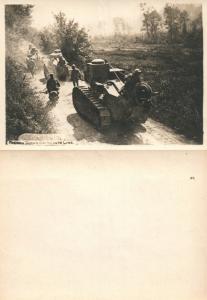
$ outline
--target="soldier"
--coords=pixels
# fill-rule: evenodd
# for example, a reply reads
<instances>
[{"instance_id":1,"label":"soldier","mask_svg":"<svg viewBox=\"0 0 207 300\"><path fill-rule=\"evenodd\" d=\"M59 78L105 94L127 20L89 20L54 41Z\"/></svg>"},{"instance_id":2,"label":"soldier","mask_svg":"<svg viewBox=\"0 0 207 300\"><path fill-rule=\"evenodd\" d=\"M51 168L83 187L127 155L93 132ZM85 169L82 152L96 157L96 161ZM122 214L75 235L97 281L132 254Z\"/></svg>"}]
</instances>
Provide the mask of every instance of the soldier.
<instances>
[{"instance_id":1,"label":"soldier","mask_svg":"<svg viewBox=\"0 0 207 300\"><path fill-rule=\"evenodd\" d=\"M49 72L47 67L45 63L43 65L44 76L46 80L50 78L48 78L49 76Z\"/></svg>"},{"instance_id":2,"label":"soldier","mask_svg":"<svg viewBox=\"0 0 207 300\"><path fill-rule=\"evenodd\" d=\"M28 53L27 51L27 56L30 57L31 55L32 46L33 45L29 44Z\"/></svg>"},{"instance_id":3,"label":"soldier","mask_svg":"<svg viewBox=\"0 0 207 300\"><path fill-rule=\"evenodd\" d=\"M31 57L27 57L26 60L28 70L32 75L33 78L35 72L36 66L35 60Z\"/></svg>"},{"instance_id":4,"label":"soldier","mask_svg":"<svg viewBox=\"0 0 207 300\"><path fill-rule=\"evenodd\" d=\"M73 83L73 85L74 87L79 85L79 79L81 79L81 74L79 69L73 64L72 67L71 75L71 79Z\"/></svg>"},{"instance_id":5,"label":"soldier","mask_svg":"<svg viewBox=\"0 0 207 300\"><path fill-rule=\"evenodd\" d=\"M142 71L139 69L135 69L133 73L129 74L126 78L126 80L124 86L122 90L122 93L129 99L133 99L135 95L136 89L135 89L137 84L142 82L142 77L141 79Z\"/></svg>"},{"instance_id":6,"label":"soldier","mask_svg":"<svg viewBox=\"0 0 207 300\"><path fill-rule=\"evenodd\" d=\"M39 55L38 50L34 47L32 47L31 51L31 55L35 57L37 59L39 59Z\"/></svg>"},{"instance_id":7,"label":"soldier","mask_svg":"<svg viewBox=\"0 0 207 300\"><path fill-rule=\"evenodd\" d=\"M50 74L50 77L47 81L47 89L49 94L51 91L59 91L59 89L60 85L58 81L54 79L53 74Z\"/></svg>"},{"instance_id":8,"label":"soldier","mask_svg":"<svg viewBox=\"0 0 207 300\"><path fill-rule=\"evenodd\" d=\"M125 89L131 91L129 90L133 89L136 84L141 82L141 77L142 71L139 69L135 69L133 73L129 74L126 78L125 86L124 87Z\"/></svg>"}]
</instances>

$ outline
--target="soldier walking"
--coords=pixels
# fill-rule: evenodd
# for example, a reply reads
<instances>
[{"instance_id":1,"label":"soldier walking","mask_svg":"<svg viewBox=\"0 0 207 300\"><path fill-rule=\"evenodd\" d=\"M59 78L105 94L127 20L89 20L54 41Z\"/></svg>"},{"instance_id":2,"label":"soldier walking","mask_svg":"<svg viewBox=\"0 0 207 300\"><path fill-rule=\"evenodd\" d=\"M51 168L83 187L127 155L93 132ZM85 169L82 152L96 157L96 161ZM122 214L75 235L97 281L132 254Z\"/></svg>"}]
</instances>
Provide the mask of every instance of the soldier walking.
<instances>
[{"instance_id":1,"label":"soldier walking","mask_svg":"<svg viewBox=\"0 0 207 300\"><path fill-rule=\"evenodd\" d=\"M73 83L74 88L75 86L79 86L79 80L81 79L81 75L80 71L75 65L75 64L72 65L71 78L71 79Z\"/></svg>"}]
</instances>

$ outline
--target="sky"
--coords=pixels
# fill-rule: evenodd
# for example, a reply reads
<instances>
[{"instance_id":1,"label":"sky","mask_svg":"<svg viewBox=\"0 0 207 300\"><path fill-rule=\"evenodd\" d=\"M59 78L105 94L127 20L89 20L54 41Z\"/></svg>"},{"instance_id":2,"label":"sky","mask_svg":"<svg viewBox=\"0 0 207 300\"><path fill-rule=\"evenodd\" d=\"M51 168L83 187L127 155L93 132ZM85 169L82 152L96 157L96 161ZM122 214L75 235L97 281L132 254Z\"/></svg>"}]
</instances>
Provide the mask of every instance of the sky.
<instances>
[{"instance_id":1,"label":"sky","mask_svg":"<svg viewBox=\"0 0 207 300\"><path fill-rule=\"evenodd\" d=\"M120 0L89 0L85 1L81 0L71 1L72 0L67 1L61 0L57 1L51 0L50 2L50 6L45 2L41 2L34 7L33 14L33 27L41 28L53 22L53 13L59 12L60 10L64 12L68 18L73 18L79 22L81 26L83 26L90 30L91 34L95 34L99 32L98 23L104 21L106 22L105 33L112 33L113 30L112 21L114 17L121 17L125 19L133 29L131 30L137 32L137 28L140 29L142 20L139 9L139 1L135 0L130 0L126 1ZM157 1L155 6L157 10L161 10L163 6L163 2ZM147 1L150 6L154 4L154 1Z\"/></svg>"},{"instance_id":2,"label":"sky","mask_svg":"<svg viewBox=\"0 0 207 300\"><path fill-rule=\"evenodd\" d=\"M146 2L149 7L155 8L158 12L162 12L163 9L167 2L173 3L186 4L194 3L195 4L200 4L200 0L195 0L191 1L187 0L173 0L169 1L157 0L158 1L150 0L146 1L140 0L86 0L88 1L80 0L73 1L71 0L50 0L50 6L47 1L42 2L38 0L33 10L33 26L39 29L43 27L53 23L53 14L58 12L63 11L69 19L73 19L79 22L79 24L89 30L92 35L95 34L100 33L100 28L98 28L98 24L103 21L106 22L105 28L102 28L101 34L109 34L113 33L113 18L118 17L122 17L131 27L132 33L135 33L141 29L142 23L142 14L139 6L141 2Z\"/></svg>"}]
</instances>

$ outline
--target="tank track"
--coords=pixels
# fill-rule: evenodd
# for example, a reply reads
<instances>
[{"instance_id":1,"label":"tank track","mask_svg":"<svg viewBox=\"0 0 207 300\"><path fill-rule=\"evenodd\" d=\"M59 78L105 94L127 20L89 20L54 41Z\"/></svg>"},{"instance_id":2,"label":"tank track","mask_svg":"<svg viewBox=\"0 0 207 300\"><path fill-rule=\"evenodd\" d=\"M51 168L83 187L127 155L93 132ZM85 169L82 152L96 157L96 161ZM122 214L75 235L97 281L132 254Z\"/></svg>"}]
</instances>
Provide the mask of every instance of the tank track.
<instances>
[{"instance_id":1,"label":"tank track","mask_svg":"<svg viewBox=\"0 0 207 300\"><path fill-rule=\"evenodd\" d=\"M96 98L91 88L86 86L80 86L78 87L74 87L73 92L73 104L77 112L80 116L88 121L92 124L99 130L103 130L108 128L111 124L111 116L109 111L102 103L100 99Z\"/></svg>"}]
</instances>

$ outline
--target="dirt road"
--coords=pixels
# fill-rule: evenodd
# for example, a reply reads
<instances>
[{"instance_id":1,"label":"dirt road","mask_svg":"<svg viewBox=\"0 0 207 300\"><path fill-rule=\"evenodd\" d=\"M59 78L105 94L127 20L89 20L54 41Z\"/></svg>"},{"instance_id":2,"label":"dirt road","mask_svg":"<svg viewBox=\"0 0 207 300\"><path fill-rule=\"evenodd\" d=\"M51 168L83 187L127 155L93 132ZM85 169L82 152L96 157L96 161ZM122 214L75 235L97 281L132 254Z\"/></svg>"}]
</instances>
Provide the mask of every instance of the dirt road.
<instances>
[{"instance_id":1,"label":"dirt road","mask_svg":"<svg viewBox=\"0 0 207 300\"><path fill-rule=\"evenodd\" d=\"M70 143L75 144L86 145L90 144L94 145L99 144L126 145L136 145L140 144L149 145L154 145L193 144L193 142L186 139L184 137L177 134L170 129L160 123L157 122L150 119L143 125L139 125L131 127L114 127L104 134L99 132L77 114L72 103L72 82L61 82L60 94L58 104L51 106L48 101L48 95L44 94L39 94L48 109L50 116L53 121L55 131L54 133L63 135ZM45 84L43 76L43 70L42 72L37 73L33 79L31 79L31 84L37 91L41 91L45 88Z\"/></svg>"}]
</instances>

